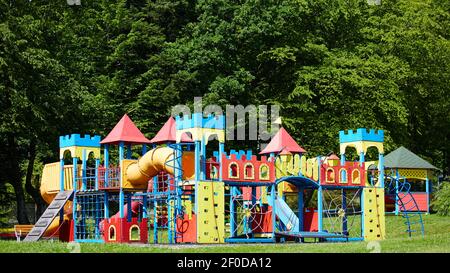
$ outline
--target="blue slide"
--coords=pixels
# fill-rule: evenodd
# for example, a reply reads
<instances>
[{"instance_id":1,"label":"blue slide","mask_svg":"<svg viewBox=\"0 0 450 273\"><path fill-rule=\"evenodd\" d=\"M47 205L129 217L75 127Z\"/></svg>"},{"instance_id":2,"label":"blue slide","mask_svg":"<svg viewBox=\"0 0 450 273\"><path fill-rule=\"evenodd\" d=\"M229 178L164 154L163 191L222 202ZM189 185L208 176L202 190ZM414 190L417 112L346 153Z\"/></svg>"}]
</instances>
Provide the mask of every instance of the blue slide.
<instances>
[{"instance_id":1,"label":"blue slide","mask_svg":"<svg viewBox=\"0 0 450 273\"><path fill-rule=\"evenodd\" d=\"M299 220L297 216L282 198L278 198L275 200L276 210L276 215L281 221L285 226L287 230L285 231L297 232L300 230L299 227Z\"/></svg>"}]
</instances>

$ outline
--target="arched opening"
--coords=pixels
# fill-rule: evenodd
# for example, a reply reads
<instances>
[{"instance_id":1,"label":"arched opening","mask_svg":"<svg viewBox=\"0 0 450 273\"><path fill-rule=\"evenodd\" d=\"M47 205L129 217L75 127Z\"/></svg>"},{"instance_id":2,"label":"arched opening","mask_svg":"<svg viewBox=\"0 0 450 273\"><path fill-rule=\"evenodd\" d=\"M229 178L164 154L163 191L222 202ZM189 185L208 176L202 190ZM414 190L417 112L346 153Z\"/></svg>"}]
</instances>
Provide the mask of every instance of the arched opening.
<instances>
[{"instance_id":1,"label":"arched opening","mask_svg":"<svg viewBox=\"0 0 450 273\"><path fill-rule=\"evenodd\" d=\"M229 171L229 177L232 178L239 178L239 167L237 163L233 162L234 163L230 163L228 167Z\"/></svg>"},{"instance_id":2,"label":"arched opening","mask_svg":"<svg viewBox=\"0 0 450 273\"><path fill-rule=\"evenodd\" d=\"M140 239L140 228L136 225L132 225L130 228L129 234L130 240L131 241L139 241Z\"/></svg>"},{"instance_id":3,"label":"arched opening","mask_svg":"<svg viewBox=\"0 0 450 273\"><path fill-rule=\"evenodd\" d=\"M108 232L108 240L111 241L116 241L116 230L115 225L114 227L113 225L109 227Z\"/></svg>"},{"instance_id":4,"label":"arched opening","mask_svg":"<svg viewBox=\"0 0 450 273\"><path fill-rule=\"evenodd\" d=\"M359 161L360 157L356 148L357 147L351 146L347 146L345 149L345 157L347 161Z\"/></svg>"},{"instance_id":5,"label":"arched opening","mask_svg":"<svg viewBox=\"0 0 450 273\"><path fill-rule=\"evenodd\" d=\"M359 181L361 181L360 176L360 171L358 169L354 169L356 170L353 170L352 175L352 184L358 184L362 183Z\"/></svg>"},{"instance_id":6,"label":"arched opening","mask_svg":"<svg viewBox=\"0 0 450 273\"><path fill-rule=\"evenodd\" d=\"M270 176L270 170L267 164L261 164L259 170L259 179L262 180L269 180Z\"/></svg>"},{"instance_id":7,"label":"arched opening","mask_svg":"<svg viewBox=\"0 0 450 273\"><path fill-rule=\"evenodd\" d=\"M247 179L254 179L254 168L253 164L249 163L246 163L244 169L245 167L244 178Z\"/></svg>"},{"instance_id":8,"label":"arched opening","mask_svg":"<svg viewBox=\"0 0 450 273\"><path fill-rule=\"evenodd\" d=\"M346 183L348 182L347 175L347 171L345 169L341 169L340 172L340 183Z\"/></svg>"},{"instance_id":9,"label":"arched opening","mask_svg":"<svg viewBox=\"0 0 450 273\"><path fill-rule=\"evenodd\" d=\"M68 148L67 150L64 150L63 155L64 165L72 165L73 161L72 154L71 156L71 152Z\"/></svg>"},{"instance_id":10,"label":"arched opening","mask_svg":"<svg viewBox=\"0 0 450 273\"><path fill-rule=\"evenodd\" d=\"M334 183L335 181L335 174L334 169L330 168L328 168L326 172L326 182L329 183Z\"/></svg>"},{"instance_id":11,"label":"arched opening","mask_svg":"<svg viewBox=\"0 0 450 273\"><path fill-rule=\"evenodd\" d=\"M375 146L370 146L369 148L368 146L365 157L365 161L377 161L379 156L379 151L377 147Z\"/></svg>"}]
</instances>

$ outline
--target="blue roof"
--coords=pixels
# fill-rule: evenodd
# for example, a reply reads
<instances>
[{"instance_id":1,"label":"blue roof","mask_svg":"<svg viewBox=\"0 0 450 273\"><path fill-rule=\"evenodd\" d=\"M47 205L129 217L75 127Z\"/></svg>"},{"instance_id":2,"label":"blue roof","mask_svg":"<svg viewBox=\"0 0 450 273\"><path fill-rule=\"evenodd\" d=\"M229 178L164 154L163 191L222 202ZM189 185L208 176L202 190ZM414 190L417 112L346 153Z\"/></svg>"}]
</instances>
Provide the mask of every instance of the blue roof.
<instances>
[{"instance_id":1,"label":"blue roof","mask_svg":"<svg viewBox=\"0 0 450 273\"><path fill-rule=\"evenodd\" d=\"M314 189L319 188L319 184L313 180L312 180L309 178L301 176L287 176L276 180L276 183L277 185L282 182L288 182L298 187L303 188L312 188Z\"/></svg>"}]
</instances>

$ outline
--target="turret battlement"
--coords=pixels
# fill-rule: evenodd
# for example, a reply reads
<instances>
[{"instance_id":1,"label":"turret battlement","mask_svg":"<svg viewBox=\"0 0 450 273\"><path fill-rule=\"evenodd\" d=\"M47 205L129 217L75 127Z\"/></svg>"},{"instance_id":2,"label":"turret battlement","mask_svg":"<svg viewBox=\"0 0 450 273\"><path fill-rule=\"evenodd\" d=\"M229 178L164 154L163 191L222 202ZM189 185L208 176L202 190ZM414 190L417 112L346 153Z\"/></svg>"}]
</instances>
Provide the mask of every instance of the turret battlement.
<instances>
[{"instance_id":1,"label":"turret battlement","mask_svg":"<svg viewBox=\"0 0 450 273\"><path fill-rule=\"evenodd\" d=\"M339 133L339 137L340 143L354 142L359 141L384 142L384 132L383 130L379 130L371 129L369 131L365 128L359 128L356 130L340 131Z\"/></svg>"},{"instance_id":2,"label":"turret battlement","mask_svg":"<svg viewBox=\"0 0 450 273\"><path fill-rule=\"evenodd\" d=\"M61 136L59 138L59 147L62 148L74 146L91 147L100 147L100 143L101 137L98 135L91 136L87 134L82 137L81 136L80 134L73 134L69 135Z\"/></svg>"},{"instance_id":3,"label":"turret battlement","mask_svg":"<svg viewBox=\"0 0 450 273\"><path fill-rule=\"evenodd\" d=\"M221 129L225 129L225 116L221 115L214 115L210 114L205 118L202 113L194 113L189 116L182 116L184 117L177 116L175 117L176 121L176 129L179 130L195 128Z\"/></svg>"}]
</instances>

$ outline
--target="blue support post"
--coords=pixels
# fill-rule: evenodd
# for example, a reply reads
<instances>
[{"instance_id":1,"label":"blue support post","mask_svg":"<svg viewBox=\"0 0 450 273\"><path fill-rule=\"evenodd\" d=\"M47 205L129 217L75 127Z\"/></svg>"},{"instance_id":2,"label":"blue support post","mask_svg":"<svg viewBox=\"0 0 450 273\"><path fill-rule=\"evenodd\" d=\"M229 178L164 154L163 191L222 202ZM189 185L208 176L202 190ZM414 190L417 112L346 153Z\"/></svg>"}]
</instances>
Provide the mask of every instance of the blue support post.
<instances>
[{"instance_id":1,"label":"blue support post","mask_svg":"<svg viewBox=\"0 0 450 273\"><path fill-rule=\"evenodd\" d=\"M100 159L96 158L98 159L95 159L95 190L98 190L99 186L99 173Z\"/></svg>"},{"instance_id":2,"label":"blue support post","mask_svg":"<svg viewBox=\"0 0 450 273\"><path fill-rule=\"evenodd\" d=\"M171 244L173 243L173 239L172 228L171 229L172 223L172 207L171 202L170 204L171 199L168 199L167 202L167 208L168 206L167 213L167 217L168 221L167 225L168 231L168 236L169 244Z\"/></svg>"},{"instance_id":3,"label":"blue support post","mask_svg":"<svg viewBox=\"0 0 450 273\"><path fill-rule=\"evenodd\" d=\"M82 183L82 190L85 191L86 191L87 187L87 181L86 177L87 175L86 171L87 167L87 158L86 151L87 150L83 149L82 154L82 175L81 179Z\"/></svg>"},{"instance_id":4,"label":"blue support post","mask_svg":"<svg viewBox=\"0 0 450 273\"><path fill-rule=\"evenodd\" d=\"M230 237L236 237L236 233L235 212L235 204L234 200L235 194L235 188L234 186L230 186Z\"/></svg>"},{"instance_id":5,"label":"blue support post","mask_svg":"<svg viewBox=\"0 0 450 273\"><path fill-rule=\"evenodd\" d=\"M131 159L132 155L132 146L133 145L129 144L127 146L127 159Z\"/></svg>"},{"instance_id":6,"label":"blue support post","mask_svg":"<svg viewBox=\"0 0 450 273\"><path fill-rule=\"evenodd\" d=\"M345 154L343 154L341 155L340 164L341 166L345 166L345 163L346 159Z\"/></svg>"},{"instance_id":7,"label":"blue support post","mask_svg":"<svg viewBox=\"0 0 450 273\"><path fill-rule=\"evenodd\" d=\"M323 231L323 212L322 193L322 186L318 186L320 187L316 190L318 191L317 197L318 207L317 205L318 213L318 231L321 232Z\"/></svg>"},{"instance_id":8,"label":"blue support post","mask_svg":"<svg viewBox=\"0 0 450 273\"><path fill-rule=\"evenodd\" d=\"M317 198L318 206L318 231L321 232L323 231L323 196L321 182L321 165L321 160L320 155L318 158L317 156L318 168L318 183L319 185Z\"/></svg>"},{"instance_id":9,"label":"blue support post","mask_svg":"<svg viewBox=\"0 0 450 273\"><path fill-rule=\"evenodd\" d=\"M124 198L125 198L123 189L121 188L120 187L119 196L119 212L120 212L119 214L121 219L125 218L124 217Z\"/></svg>"},{"instance_id":10,"label":"blue support post","mask_svg":"<svg viewBox=\"0 0 450 273\"><path fill-rule=\"evenodd\" d=\"M398 197L399 191L399 183L398 185L399 177L399 172L397 168L396 173L395 190L395 215L398 215L399 213L399 204L398 206L399 201L400 201Z\"/></svg>"},{"instance_id":11,"label":"blue support post","mask_svg":"<svg viewBox=\"0 0 450 273\"><path fill-rule=\"evenodd\" d=\"M224 153L224 143L219 143L219 156L218 161L220 165L219 166L219 181L222 181L223 179L222 174L223 170L222 157Z\"/></svg>"},{"instance_id":12,"label":"blue support post","mask_svg":"<svg viewBox=\"0 0 450 273\"><path fill-rule=\"evenodd\" d=\"M78 239L77 238L77 195L77 178L76 180L77 174L77 158L75 157L71 160L73 160L73 187L74 191L73 202L72 207L73 205L73 212L74 234L74 240Z\"/></svg>"},{"instance_id":13,"label":"blue support post","mask_svg":"<svg viewBox=\"0 0 450 273\"><path fill-rule=\"evenodd\" d=\"M142 155L146 154L147 150L147 146L148 145L144 144L142 146Z\"/></svg>"},{"instance_id":14,"label":"blue support post","mask_svg":"<svg viewBox=\"0 0 450 273\"><path fill-rule=\"evenodd\" d=\"M347 198L346 190L344 188L340 191L342 191L342 208L344 211L344 216L342 220L342 230L345 235L348 231L348 225L346 212L347 212Z\"/></svg>"},{"instance_id":15,"label":"blue support post","mask_svg":"<svg viewBox=\"0 0 450 273\"><path fill-rule=\"evenodd\" d=\"M60 161L60 191L64 191L65 190L64 179L64 158L61 158Z\"/></svg>"},{"instance_id":16,"label":"blue support post","mask_svg":"<svg viewBox=\"0 0 450 273\"><path fill-rule=\"evenodd\" d=\"M384 185L385 183L384 178L385 180L384 160L384 155L380 153L379 156L379 162L378 166L379 174L378 183L379 183L378 187L384 189Z\"/></svg>"},{"instance_id":17,"label":"blue support post","mask_svg":"<svg viewBox=\"0 0 450 273\"><path fill-rule=\"evenodd\" d=\"M143 205L142 210L143 208L142 217L144 219L148 217L147 209L147 205L148 199L147 195L144 195L143 198Z\"/></svg>"},{"instance_id":18,"label":"blue support post","mask_svg":"<svg viewBox=\"0 0 450 273\"><path fill-rule=\"evenodd\" d=\"M109 145L107 144L105 144L104 151L104 164L105 172L104 183L104 187L108 187L108 182L109 174L108 176L109 170Z\"/></svg>"},{"instance_id":19,"label":"blue support post","mask_svg":"<svg viewBox=\"0 0 450 273\"><path fill-rule=\"evenodd\" d=\"M299 228L298 232L300 232L303 230L304 224L304 189L302 188L298 188L298 216L297 214L299 221Z\"/></svg>"},{"instance_id":20,"label":"blue support post","mask_svg":"<svg viewBox=\"0 0 450 273\"><path fill-rule=\"evenodd\" d=\"M104 193L104 217L105 219L109 219L109 201L108 203L109 199L108 193L106 190Z\"/></svg>"},{"instance_id":21,"label":"blue support post","mask_svg":"<svg viewBox=\"0 0 450 273\"><path fill-rule=\"evenodd\" d=\"M153 219L154 217L153 226L154 224L153 228L154 242L155 244L158 243L158 232L157 234L158 226L157 209L158 203L156 199L156 197L153 202L154 208L153 207L154 212Z\"/></svg>"},{"instance_id":22,"label":"blue support post","mask_svg":"<svg viewBox=\"0 0 450 273\"><path fill-rule=\"evenodd\" d=\"M206 147L204 138L201 138L204 140L201 143L201 158L200 156L201 164L201 168L200 173L201 171L201 179L204 180L206 179Z\"/></svg>"},{"instance_id":23,"label":"blue support post","mask_svg":"<svg viewBox=\"0 0 450 273\"><path fill-rule=\"evenodd\" d=\"M127 194L127 221L130 222L131 222L132 218L132 194L128 193Z\"/></svg>"},{"instance_id":24,"label":"blue support post","mask_svg":"<svg viewBox=\"0 0 450 273\"><path fill-rule=\"evenodd\" d=\"M272 185L271 188L271 195L270 195L272 207L272 238L275 239L276 221L276 207L275 200L276 196L275 185Z\"/></svg>"},{"instance_id":25,"label":"blue support post","mask_svg":"<svg viewBox=\"0 0 450 273\"><path fill-rule=\"evenodd\" d=\"M200 164L200 160L201 156L200 153L201 153L200 149L201 144L200 141L195 141L195 180L199 181L200 179L201 181L200 172L200 168L201 170Z\"/></svg>"},{"instance_id":26,"label":"blue support post","mask_svg":"<svg viewBox=\"0 0 450 273\"><path fill-rule=\"evenodd\" d=\"M119 162L123 160L124 158L124 142L120 142L119 145Z\"/></svg>"},{"instance_id":27,"label":"blue support post","mask_svg":"<svg viewBox=\"0 0 450 273\"><path fill-rule=\"evenodd\" d=\"M427 173L426 182L425 180L426 193L427 209L427 214L429 214L430 210L430 188L428 175Z\"/></svg>"},{"instance_id":28,"label":"blue support post","mask_svg":"<svg viewBox=\"0 0 450 273\"><path fill-rule=\"evenodd\" d=\"M360 165L362 168L364 161L365 163L365 155L363 151L361 152L360 153Z\"/></svg>"},{"instance_id":29,"label":"blue support post","mask_svg":"<svg viewBox=\"0 0 450 273\"><path fill-rule=\"evenodd\" d=\"M361 236L364 237L365 228L364 221L364 210L365 212L364 203L364 192L365 191L361 190L360 197L361 214Z\"/></svg>"}]
</instances>

